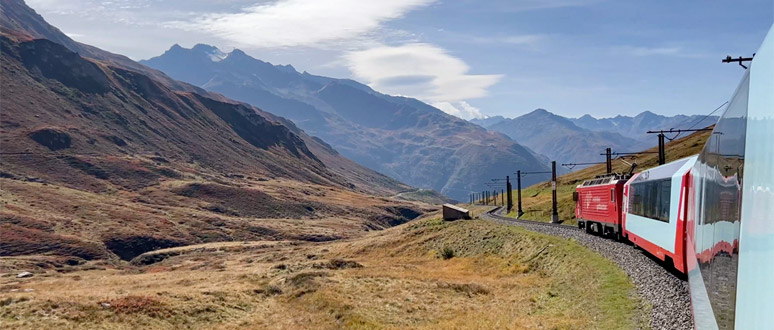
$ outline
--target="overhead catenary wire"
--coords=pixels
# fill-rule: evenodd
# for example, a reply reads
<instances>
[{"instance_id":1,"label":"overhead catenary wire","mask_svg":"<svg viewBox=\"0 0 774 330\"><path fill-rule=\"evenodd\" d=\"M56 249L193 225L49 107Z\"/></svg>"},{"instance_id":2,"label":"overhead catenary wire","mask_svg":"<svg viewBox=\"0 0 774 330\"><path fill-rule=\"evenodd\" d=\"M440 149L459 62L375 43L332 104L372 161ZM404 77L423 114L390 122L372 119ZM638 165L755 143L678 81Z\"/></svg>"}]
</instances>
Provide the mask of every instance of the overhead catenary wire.
<instances>
[{"instance_id":1,"label":"overhead catenary wire","mask_svg":"<svg viewBox=\"0 0 774 330\"><path fill-rule=\"evenodd\" d=\"M692 125L688 128L690 129L694 127L709 117L723 107L729 103L729 101L725 101L724 103L719 106L711 112L697 121Z\"/></svg>"},{"instance_id":2,"label":"overhead catenary wire","mask_svg":"<svg viewBox=\"0 0 774 330\"><path fill-rule=\"evenodd\" d=\"M694 121L692 125L687 128L687 129L691 129L711 116L716 112L722 108L730 102L726 101L721 104L721 105L717 107L712 111L706 115L695 121ZM678 131L675 136L671 137L672 138L664 136L667 140L672 141L677 138L683 133L680 131ZM691 119L689 118L682 122L675 126L679 127ZM675 130L674 128L670 128L670 131Z\"/></svg>"}]
</instances>

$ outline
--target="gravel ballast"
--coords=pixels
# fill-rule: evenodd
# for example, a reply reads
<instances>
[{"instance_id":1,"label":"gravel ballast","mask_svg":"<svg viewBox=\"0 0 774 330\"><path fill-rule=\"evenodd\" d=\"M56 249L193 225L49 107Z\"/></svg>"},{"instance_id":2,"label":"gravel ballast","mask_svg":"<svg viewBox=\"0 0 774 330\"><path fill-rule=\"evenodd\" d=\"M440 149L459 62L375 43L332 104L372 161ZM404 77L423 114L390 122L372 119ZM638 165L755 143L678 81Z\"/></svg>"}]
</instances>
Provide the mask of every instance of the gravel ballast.
<instances>
[{"instance_id":1,"label":"gravel ballast","mask_svg":"<svg viewBox=\"0 0 774 330\"><path fill-rule=\"evenodd\" d=\"M566 226L552 226L541 223L514 219L493 214L483 214L479 217L510 225L517 225L533 231L575 240L580 244L598 253L617 264L631 279L640 297L652 305L651 325L652 329L693 329L694 325L691 313L688 283L668 271L660 264L649 257L641 250L624 243L591 235L574 227Z\"/></svg>"}]
</instances>

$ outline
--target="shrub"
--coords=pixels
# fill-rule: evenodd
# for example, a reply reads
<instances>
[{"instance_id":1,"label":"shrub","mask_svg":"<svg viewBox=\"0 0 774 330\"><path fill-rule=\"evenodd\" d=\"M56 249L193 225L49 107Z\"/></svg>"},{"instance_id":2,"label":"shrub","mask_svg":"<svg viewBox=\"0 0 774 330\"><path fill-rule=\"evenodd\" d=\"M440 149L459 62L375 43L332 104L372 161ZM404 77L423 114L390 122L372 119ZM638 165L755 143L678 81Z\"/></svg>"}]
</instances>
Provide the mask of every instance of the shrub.
<instances>
[{"instance_id":1,"label":"shrub","mask_svg":"<svg viewBox=\"0 0 774 330\"><path fill-rule=\"evenodd\" d=\"M453 258L455 255L455 253L453 249L449 247L445 246L440 250L440 255L442 259L447 260Z\"/></svg>"},{"instance_id":2,"label":"shrub","mask_svg":"<svg viewBox=\"0 0 774 330\"><path fill-rule=\"evenodd\" d=\"M148 315L154 317L159 317L163 315L165 311L164 305L162 303L151 297L145 296L133 296L128 296L111 300L108 305L117 313L132 314L139 313Z\"/></svg>"}]
</instances>

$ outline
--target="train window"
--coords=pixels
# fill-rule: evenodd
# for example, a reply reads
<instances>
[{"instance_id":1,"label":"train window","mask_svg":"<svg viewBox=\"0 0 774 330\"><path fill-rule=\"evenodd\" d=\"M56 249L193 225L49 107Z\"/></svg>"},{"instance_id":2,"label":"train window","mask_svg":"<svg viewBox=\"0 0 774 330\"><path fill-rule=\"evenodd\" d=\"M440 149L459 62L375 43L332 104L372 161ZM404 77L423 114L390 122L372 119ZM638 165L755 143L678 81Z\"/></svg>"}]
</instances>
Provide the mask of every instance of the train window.
<instances>
[{"instance_id":1,"label":"train window","mask_svg":"<svg viewBox=\"0 0 774 330\"><path fill-rule=\"evenodd\" d=\"M628 213L660 221L669 222L670 201L671 193L671 179L664 179L660 180L648 181L635 183L630 186L629 199L629 208Z\"/></svg>"},{"instance_id":2,"label":"train window","mask_svg":"<svg viewBox=\"0 0 774 330\"><path fill-rule=\"evenodd\" d=\"M706 290L690 290L695 302L704 300L708 298L719 329L735 329L737 281L744 279L737 273L739 259L738 242L740 237L743 172L746 145L747 141L763 142L746 135L748 103L749 76L746 76L731 100L726 111L716 124L713 132L698 159L694 184L696 191L696 225L694 231L695 242L694 246L701 275ZM711 293L708 297L697 295L701 291ZM751 119L750 124L757 122Z\"/></svg>"},{"instance_id":3,"label":"train window","mask_svg":"<svg viewBox=\"0 0 774 330\"><path fill-rule=\"evenodd\" d=\"M610 198L611 202L615 202L615 196L614 189L610 189Z\"/></svg>"}]
</instances>

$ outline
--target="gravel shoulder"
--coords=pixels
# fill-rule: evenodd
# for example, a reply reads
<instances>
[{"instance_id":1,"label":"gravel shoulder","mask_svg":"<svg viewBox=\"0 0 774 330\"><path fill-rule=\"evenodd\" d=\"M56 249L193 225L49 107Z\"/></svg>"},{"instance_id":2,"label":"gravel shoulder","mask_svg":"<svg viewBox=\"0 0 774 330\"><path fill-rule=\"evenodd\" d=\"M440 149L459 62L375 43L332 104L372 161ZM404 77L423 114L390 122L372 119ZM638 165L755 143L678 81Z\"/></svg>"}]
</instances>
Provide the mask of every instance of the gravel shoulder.
<instances>
[{"instance_id":1,"label":"gravel shoulder","mask_svg":"<svg viewBox=\"0 0 774 330\"><path fill-rule=\"evenodd\" d=\"M688 283L666 270L663 266L652 259L641 250L624 243L587 234L573 227L553 226L505 217L495 214L485 213L480 215L481 218L505 224L521 226L530 230L574 240L617 264L631 279L637 289L637 293L652 306L651 311L651 328L656 329L693 329L694 325L690 307L690 299Z\"/></svg>"}]
</instances>

